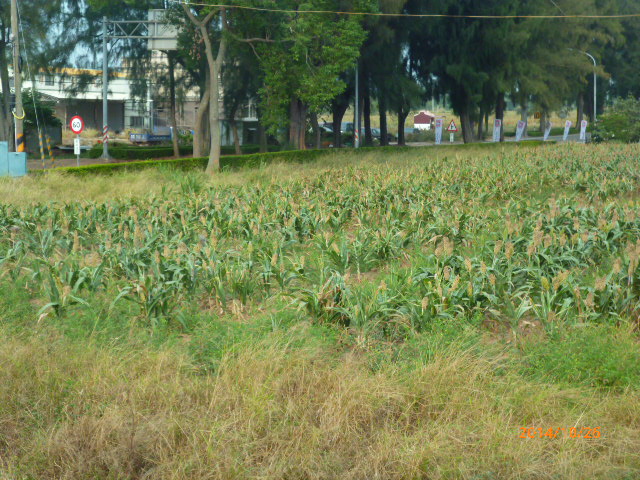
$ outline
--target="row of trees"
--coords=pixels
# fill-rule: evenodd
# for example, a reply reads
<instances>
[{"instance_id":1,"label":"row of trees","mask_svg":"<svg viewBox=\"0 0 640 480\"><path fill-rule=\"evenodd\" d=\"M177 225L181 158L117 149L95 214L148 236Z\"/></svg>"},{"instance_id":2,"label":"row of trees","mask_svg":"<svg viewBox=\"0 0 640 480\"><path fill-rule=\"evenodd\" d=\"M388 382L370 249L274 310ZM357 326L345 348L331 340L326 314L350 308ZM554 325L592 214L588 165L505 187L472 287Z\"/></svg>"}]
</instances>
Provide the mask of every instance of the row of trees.
<instances>
[{"instance_id":1,"label":"row of trees","mask_svg":"<svg viewBox=\"0 0 640 480\"><path fill-rule=\"evenodd\" d=\"M542 113L542 123L550 113L570 104L577 104L579 117L602 109L606 98L640 94L640 79L634 70L640 59L640 18L524 18L528 16L614 15L640 13L632 0L432 0L234 0L231 5L272 9L267 11L159 1L122 0L48 1L46 13L36 0L22 0L24 18L32 32L30 45L34 66L54 68L68 62L68 55L59 55L66 45L81 44L74 55L75 63L97 64L102 15L114 20L146 18L148 8L167 8L167 20L179 27L179 50L167 53L167 65L153 63L142 41L119 42L113 49L112 58L125 58L137 81L135 93L144 99L149 75L154 76L175 115L180 92L196 89L201 96L195 128L194 156L209 152L211 172L218 167L220 147L220 112L216 94L222 90L225 116L232 119L248 99L258 99L260 123L264 130L275 133L288 126L288 141L293 148L304 148L308 124L320 139L319 114L332 113L335 146L341 146L340 124L354 99L356 64L359 72L360 98L365 130L364 143L372 143L370 115L379 112L382 144L387 140L387 115L397 115L399 142L403 143L404 123L410 111L432 97L447 98L460 119L465 143L483 136L490 114L502 119L508 99L520 106L525 118L530 105ZM0 0L0 24L4 37L0 38L0 76L4 92L8 54L8 0ZM595 106L591 95L593 66L584 50L599 58L598 79L601 101ZM382 13L393 15L344 15L333 13L299 13L303 10ZM1 104L0 136L6 134L10 112ZM517 16L498 19L467 18L478 15Z\"/></svg>"}]
</instances>

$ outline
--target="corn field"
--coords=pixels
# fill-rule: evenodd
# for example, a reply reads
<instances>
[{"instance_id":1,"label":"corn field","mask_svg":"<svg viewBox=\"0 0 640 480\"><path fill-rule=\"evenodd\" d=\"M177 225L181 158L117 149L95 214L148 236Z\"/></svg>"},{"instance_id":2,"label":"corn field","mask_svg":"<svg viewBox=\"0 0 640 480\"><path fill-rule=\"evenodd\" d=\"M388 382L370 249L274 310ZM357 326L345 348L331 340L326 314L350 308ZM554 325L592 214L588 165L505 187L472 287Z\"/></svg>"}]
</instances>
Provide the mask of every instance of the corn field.
<instances>
[{"instance_id":1,"label":"corn field","mask_svg":"<svg viewBox=\"0 0 640 480\"><path fill-rule=\"evenodd\" d=\"M128 303L135 320L150 325L180 323L175 311L187 304L222 312L279 298L290 308L305 311L311 321L340 325L365 336L398 341L411 332L424 330L435 319L497 321L516 328L523 321L539 321L548 329L560 322L617 322L622 318L637 319L640 278L640 206L637 201L640 149L636 146L556 146L482 152L473 158L455 156L431 158L426 153L412 162L398 163L379 161L306 174L292 180L219 187L207 186L197 173L182 174L177 191L124 200L36 204L28 206L0 205L0 274L32 292L41 302L40 316L63 316L72 308L91 308L95 298L106 298L112 309Z\"/></svg>"}]
</instances>

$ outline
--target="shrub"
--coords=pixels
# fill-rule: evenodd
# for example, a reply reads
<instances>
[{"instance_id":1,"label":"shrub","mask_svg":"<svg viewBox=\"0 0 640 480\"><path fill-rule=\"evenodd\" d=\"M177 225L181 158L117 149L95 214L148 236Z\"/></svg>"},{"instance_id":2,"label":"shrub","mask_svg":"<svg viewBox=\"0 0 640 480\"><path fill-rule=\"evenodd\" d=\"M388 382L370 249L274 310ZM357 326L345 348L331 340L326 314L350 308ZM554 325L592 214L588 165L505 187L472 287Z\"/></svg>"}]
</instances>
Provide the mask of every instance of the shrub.
<instances>
[{"instance_id":1,"label":"shrub","mask_svg":"<svg viewBox=\"0 0 640 480\"><path fill-rule=\"evenodd\" d=\"M632 97L624 99L618 99L613 106L607 112L607 113L599 118L593 131L592 138L594 142L615 141L630 143L640 141L640 101Z\"/></svg>"},{"instance_id":2,"label":"shrub","mask_svg":"<svg viewBox=\"0 0 640 480\"><path fill-rule=\"evenodd\" d=\"M133 161L131 162L88 165L79 167L56 168L57 172L77 175L94 174L108 174L127 171L133 171L164 166L182 170L203 169L207 166L208 157L192 158ZM313 161L323 156L340 153L342 149L331 149L317 150L298 150L241 155L227 155L221 157L220 164L222 170L233 170L243 168L253 168L276 162L297 163L303 163ZM486 149L525 146L538 146L546 143L536 140L502 143L471 143L457 146L465 148L481 148ZM382 149L397 152L415 150L421 147L399 146L390 146L386 147L362 147L351 153L362 154L378 151Z\"/></svg>"},{"instance_id":3,"label":"shrub","mask_svg":"<svg viewBox=\"0 0 640 480\"><path fill-rule=\"evenodd\" d=\"M163 166L182 170L199 169L204 169L208 161L207 157L195 158L171 159L136 161L124 163L97 164L77 167L58 168L58 172L77 175L94 174L109 174L118 172L131 171ZM237 156L233 155L223 156L220 161L221 169L232 169L257 167L276 161L298 163L314 160L320 156L332 152L332 150L306 150L302 151L274 152L267 153Z\"/></svg>"},{"instance_id":4,"label":"shrub","mask_svg":"<svg viewBox=\"0 0 640 480\"><path fill-rule=\"evenodd\" d=\"M418 130L413 133L407 134L405 140L408 142L435 142L435 128L430 130Z\"/></svg>"},{"instance_id":5,"label":"shrub","mask_svg":"<svg viewBox=\"0 0 640 480\"><path fill-rule=\"evenodd\" d=\"M579 384L608 389L638 388L640 384L640 371L637 366L640 361L640 353L635 336L610 326L593 326L589 327L577 328L570 332L562 331L554 335L547 341L530 343L525 350L525 371L530 374L557 382L575 385Z\"/></svg>"},{"instance_id":6,"label":"shrub","mask_svg":"<svg viewBox=\"0 0 640 480\"><path fill-rule=\"evenodd\" d=\"M112 158L120 160L145 160L155 158L172 157L174 153L172 145L146 146L137 146L120 143L109 145L109 153ZM98 144L88 151L83 154L83 158L100 158L102 154L102 145ZM259 145L245 145L241 147L242 154L258 154L260 149ZM221 149L221 155L235 155L235 146L223 146ZM185 156L192 153L192 145L181 145L179 148L181 155ZM271 152L280 150L278 146L269 146L269 151Z\"/></svg>"}]
</instances>

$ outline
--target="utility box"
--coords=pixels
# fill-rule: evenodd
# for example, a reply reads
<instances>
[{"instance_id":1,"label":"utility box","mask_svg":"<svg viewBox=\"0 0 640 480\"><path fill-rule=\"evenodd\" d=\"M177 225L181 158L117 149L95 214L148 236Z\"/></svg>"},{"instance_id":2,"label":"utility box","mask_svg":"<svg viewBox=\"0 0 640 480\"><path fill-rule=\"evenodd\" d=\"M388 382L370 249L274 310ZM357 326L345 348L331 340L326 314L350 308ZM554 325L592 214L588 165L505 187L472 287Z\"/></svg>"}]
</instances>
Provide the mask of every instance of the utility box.
<instances>
[{"instance_id":1,"label":"utility box","mask_svg":"<svg viewBox=\"0 0 640 480\"><path fill-rule=\"evenodd\" d=\"M17 153L8 151L8 142L0 142L0 176L20 177L27 175L27 157L26 153Z\"/></svg>"}]
</instances>

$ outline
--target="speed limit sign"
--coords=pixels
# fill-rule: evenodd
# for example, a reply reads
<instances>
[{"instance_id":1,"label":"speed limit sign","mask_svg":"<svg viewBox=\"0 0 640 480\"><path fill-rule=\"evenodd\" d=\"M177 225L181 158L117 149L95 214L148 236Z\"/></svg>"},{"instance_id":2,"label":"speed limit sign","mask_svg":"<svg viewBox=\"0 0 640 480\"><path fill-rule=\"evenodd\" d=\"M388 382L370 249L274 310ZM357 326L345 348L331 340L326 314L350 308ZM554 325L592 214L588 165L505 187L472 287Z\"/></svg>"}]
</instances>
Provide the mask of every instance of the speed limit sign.
<instances>
[{"instance_id":1,"label":"speed limit sign","mask_svg":"<svg viewBox=\"0 0 640 480\"><path fill-rule=\"evenodd\" d=\"M80 134L84 129L84 123L83 119L79 116L75 116L71 118L70 123L70 127L72 132L76 134Z\"/></svg>"}]
</instances>

